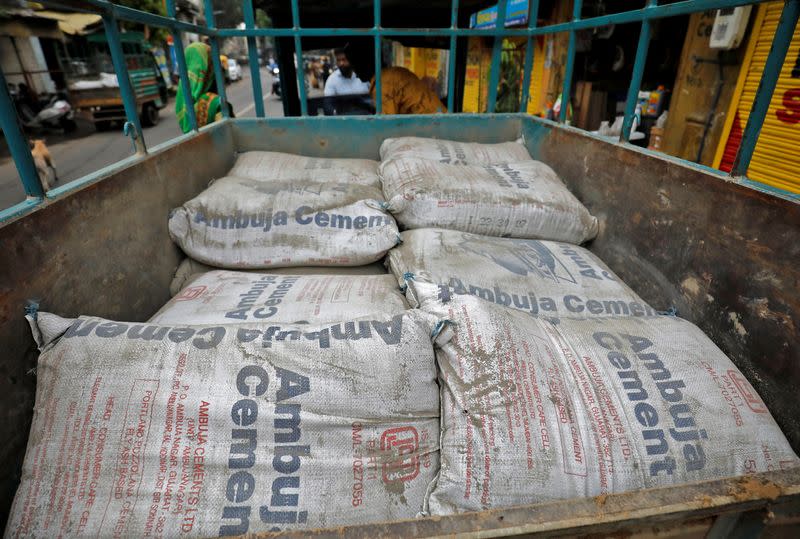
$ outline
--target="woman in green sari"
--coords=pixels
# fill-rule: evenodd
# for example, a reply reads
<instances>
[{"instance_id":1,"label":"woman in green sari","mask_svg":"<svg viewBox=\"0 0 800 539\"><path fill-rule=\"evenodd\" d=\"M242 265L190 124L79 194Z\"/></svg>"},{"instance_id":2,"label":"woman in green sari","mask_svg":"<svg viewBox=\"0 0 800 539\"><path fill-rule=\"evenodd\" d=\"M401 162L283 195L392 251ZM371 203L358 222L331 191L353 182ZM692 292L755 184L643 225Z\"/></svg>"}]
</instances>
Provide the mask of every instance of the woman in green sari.
<instances>
[{"instance_id":1,"label":"woman in green sari","mask_svg":"<svg viewBox=\"0 0 800 539\"><path fill-rule=\"evenodd\" d=\"M185 56L188 74L190 91L198 127L204 126L221 118L220 97L215 93L211 92L215 83L210 46L204 43L197 42L189 45L185 50ZM179 84L176 99L175 111L178 121L183 133L188 133L191 128L181 85Z\"/></svg>"}]
</instances>

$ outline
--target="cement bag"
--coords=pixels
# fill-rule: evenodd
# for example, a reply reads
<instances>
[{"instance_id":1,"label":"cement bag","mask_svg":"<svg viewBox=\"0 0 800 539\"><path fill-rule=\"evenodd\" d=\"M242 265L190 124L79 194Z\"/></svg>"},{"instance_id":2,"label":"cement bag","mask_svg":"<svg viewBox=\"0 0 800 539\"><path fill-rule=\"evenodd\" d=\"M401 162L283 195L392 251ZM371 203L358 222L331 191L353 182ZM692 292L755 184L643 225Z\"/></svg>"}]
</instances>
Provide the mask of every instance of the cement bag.
<instances>
[{"instance_id":1,"label":"cement bag","mask_svg":"<svg viewBox=\"0 0 800 539\"><path fill-rule=\"evenodd\" d=\"M450 286L454 294L470 294L500 305L543 316L606 316L611 315L654 316L656 312L608 268L602 261L587 250L574 245L549 241L495 238L441 229L418 229L401 233L402 244L391 250L387 257L389 268L402 286L409 280Z\"/></svg>"},{"instance_id":2,"label":"cement bag","mask_svg":"<svg viewBox=\"0 0 800 539\"><path fill-rule=\"evenodd\" d=\"M186 254L201 262L219 267L231 269L305 266L353 266L366 264L379 260L397 241L397 227L392 217L384 210L380 191L375 188L351 184L304 181L281 181L265 182L225 176L196 197L173 211L169 220L170 235Z\"/></svg>"},{"instance_id":3,"label":"cement bag","mask_svg":"<svg viewBox=\"0 0 800 539\"><path fill-rule=\"evenodd\" d=\"M38 536L207 537L292 528L316 528L414 517L421 509L426 490L438 467L438 397L431 334L435 321L418 310L401 315L368 318L333 325L303 326L155 326L80 317L57 340L45 345L38 364L36 404L23 471L6 534Z\"/></svg>"},{"instance_id":4,"label":"cement bag","mask_svg":"<svg viewBox=\"0 0 800 539\"><path fill-rule=\"evenodd\" d=\"M282 275L228 271L213 271L201 275L159 310L148 322L158 324L233 324L249 322L258 323L319 323L346 320L360 317L402 313L408 306L394 278L389 275L357 276L327 275Z\"/></svg>"},{"instance_id":5,"label":"cement bag","mask_svg":"<svg viewBox=\"0 0 800 539\"><path fill-rule=\"evenodd\" d=\"M384 191L389 209L401 225L407 229L437 227L494 236L547 239L578 244L593 238L598 230L597 220L567 189L552 169L543 163L532 160L501 165L481 165L459 166L415 159L396 159L382 163L380 167Z\"/></svg>"},{"instance_id":6,"label":"cement bag","mask_svg":"<svg viewBox=\"0 0 800 539\"><path fill-rule=\"evenodd\" d=\"M377 170L378 165L377 161L365 159L321 158L309 157L280 152L252 151L239 154L234 166L228 175L249 179L266 181L285 180L337 182L342 182L376 187L380 186Z\"/></svg>"},{"instance_id":7,"label":"cement bag","mask_svg":"<svg viewBox=\"0 0 800 539\"><path fill-rule=\"evenodd\" d=\"M244 270L248 271L258 271L262 273L276 274L309 275L327 274L332 275L384 275L388 272L381 261L362 266L342 267L309 266L286 268L278 268L266 270ZM170 284L170 295L175 296L202 274L217 269L187 257L183 259L176 269L175 274Z\"/></svg>"},{"instance_id":8,"label":"cement bag","mask_svg":"<svg viewBox=\"0 0 800 539\"><path fill-rule=\"evenodd\" d=\"M547 320L533 317L468 296L438 296L441 290L411 283L424 299L422 309L452 319L454 338L437 350L442 388L441 472L429 498L429 512L437 515L634 490L798 466L798 459L757 393L735 366L695 325L676 317L627 317Z\"/></svg>"},{"instance_id":9,"label":"cement bag","mask_svg":"<svg viewBox=\"0 0 800 539\"><path fill-rule=\"evenodd\" d=\"M380 156L383 161L392 159L409 158L421 159L456 165L487 165L524 161L532 159L521 141L492 144L473 143L417 137L386 138L380 146Z\"/></svg>"}]
</instances>

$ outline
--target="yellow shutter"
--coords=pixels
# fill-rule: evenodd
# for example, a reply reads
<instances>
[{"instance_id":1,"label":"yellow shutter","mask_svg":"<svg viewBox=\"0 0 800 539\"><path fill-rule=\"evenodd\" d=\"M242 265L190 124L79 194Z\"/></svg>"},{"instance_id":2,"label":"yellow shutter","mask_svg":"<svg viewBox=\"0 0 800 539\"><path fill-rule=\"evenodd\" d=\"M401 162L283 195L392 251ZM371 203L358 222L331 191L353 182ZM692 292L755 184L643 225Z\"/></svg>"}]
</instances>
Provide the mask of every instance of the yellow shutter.
<instances>
[{"instance_id":1,"label":"yellow shutter","mask_svg":"<svg viewBox=\"0 0 800 539\"><path fill-rule=\"evenodd\" d=\"M795 32L774 93L747 175L750 179L800 194L800 26ZM738 100L734 97L714 164L717 168L725 168L725 150L728 145L727 161L730 161L731 148L736 146L737 127L743 129L746 124L772 43L783 6L783 2L772 2L762 6L753 31L754 42L748 63L743 64L737 85Z\"/></svg>"}]
</instances>

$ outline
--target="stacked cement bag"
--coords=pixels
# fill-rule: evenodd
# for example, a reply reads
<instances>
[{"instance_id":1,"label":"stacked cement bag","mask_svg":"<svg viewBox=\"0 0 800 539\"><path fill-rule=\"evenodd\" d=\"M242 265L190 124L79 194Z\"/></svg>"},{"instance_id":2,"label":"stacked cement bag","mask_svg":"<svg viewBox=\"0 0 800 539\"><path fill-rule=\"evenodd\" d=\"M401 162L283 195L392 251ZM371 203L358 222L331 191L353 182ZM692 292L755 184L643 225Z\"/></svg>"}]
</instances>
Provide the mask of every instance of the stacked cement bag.
<instances>
[{"instance_id":1,"label":"stacked cement bag","mask_svg":"<svg viewBox=\"0 0 800 539\"><path fill-rule=\"evenodd\" d=\"M383 263L377 262L368 265L360 266L329 267L323 266L313 266L285 268L279 268L268 270L246 270L249 271L259 271L263 273L278 274L309 275L325 274L348 275L378 275L387 274ZM174 276L170 284L170 295L175 296L202 274L214 270L215 268L187 257L183 259L176 269Z\"/></svg>"},{"instance_id":2,"label":"stacked cement bag","mask_svg":"<svg viewBox=\"0 0 800 539\"><path fill-rule=\"evenodd\" d=\"M169 221L169 232L174 241L191 257L200 262L222 268L258 268L304 266L356 266L378 261L397 241L397 227L392 217L383 208L382 193L375 187L360 184L309 180L256 180L229 176L218 180L197 196L172 212Z\"/></svg>"},{"instance_id":3,"label":"stacked cement bag","mask_svg":"<svg viewBox=\"0 0 800 539\"><path fill-rule=\"evenodd\" d=\"M337 182L356 184L379 188L378 161L365 159L327 158L317 158L279 152L251 151L239 155L233 168L228 175L242 178L266 181L283 180Z\"/></svg>"},{"instance_id":4,"label":"stacked cement bag","mask_svg":"<svg viewBox=\"0 0 800 539\"><path fill-rule=\"evenodd\" d=\"M532 159L524 145L520 141L489 144L473 143L417 137L386 138L380 148L380 156L382 161L387 161L392 159L409 158L428 160L447 164L460 165L482 165L518 162Z\"/></svg>"},{"instance_id":5,"label":"stacked cement bag","mask_svg":"<svg viewBox=\"0 0 800 539\"><path fill-rule=\"evenodd\" d=\"M8 535L37 536L206 537L295 528L317 528L415 517L422 508L425 494L438 469L439 402L431 336L439 325L434 318L417 310L398 315L386 315L315 326L270 325L204 326L136 324L84 317L68 321L41 312L33 325L42 350L38 363L36 404L21 481L6 531Z\"/></svg>"},{"instance_id":6,"label":"stacked cement bag","mask_svg":"<svg viewBox=\"0 0 800 539\"><path fill-rule=\"evenodd\" d=\"M547 239L578 244L593 238L598 230L597 220L570 192L552 169L543 163L532 160L495 164L456 165L411 157L400 157L383 161L380 170L384 193L390 210L402 227L409 229L437 227L494 236Z\"/></svg>"},{"instance_id":7,"label":"stacked cement bag","mask_svg":"<svg viewBox=\"0 0 800 539\"><path fill-rule=\"evenodd\" d=\"M323 323L384 314L399 314L407 309L407 304L394 278L389 275L287 275L226 271L212 271L198 276L190 285L175 296L150 319L150 323L165 325L178 324L302 323Z\"/></svg>"},{"instance_id":8,"label":"stacked cement bag","mask_svg":"<svg viewBox=\"0 0 800 539\"><path fill-rule=\"evenodd\" d=\"M572 244L547 241L488 237L444 229L418 229L401 233L402 244L390 251L387 259L389 267L401 286L409 280L447 285L456 294L470 294L500 305L543 316L603 316L614 315L653 316L657 313L623 282L599 259L587 250Z\"/></svg>"},{"instance_id":9,"label":"stacked cement bag","mask_svg":"<svg viewBox=\"0 0 800 539\"><path fill-rule=\"evenodd\" d=\"M792 467L800 463L758 394L727 357L694 325L675 317L540 318L488 303L475 297L449 294L447 288L411 282L423 310L451 321L452 338L436 350L442 387L441 469L428 500L428 512L437 515L642 489Z\"/></svg>"}]
</instances>

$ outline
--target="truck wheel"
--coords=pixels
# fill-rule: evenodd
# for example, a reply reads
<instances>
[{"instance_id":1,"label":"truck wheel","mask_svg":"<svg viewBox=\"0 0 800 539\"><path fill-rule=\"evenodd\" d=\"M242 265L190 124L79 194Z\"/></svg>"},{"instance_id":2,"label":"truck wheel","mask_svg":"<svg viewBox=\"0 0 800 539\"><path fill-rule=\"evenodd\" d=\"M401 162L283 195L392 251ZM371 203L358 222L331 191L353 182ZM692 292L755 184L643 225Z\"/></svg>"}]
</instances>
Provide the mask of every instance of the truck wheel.
<instances>
[{"instance_id":1,"label":"truck wheel","mask_svg":"<svg viewBox=\"0 0 800 539\"><path fill-rule=\"evenodd\" d=\"M141 117L141 122L144 127L151 127L157 125L159 121L159 109L152 103L146 103L143 107Z\"/></svg>"}]
</instances>

